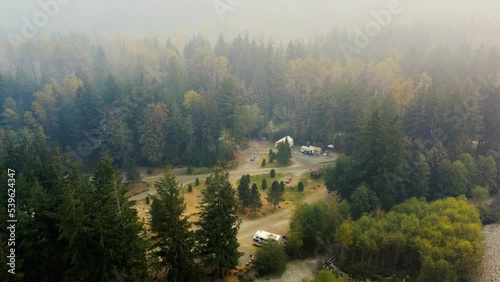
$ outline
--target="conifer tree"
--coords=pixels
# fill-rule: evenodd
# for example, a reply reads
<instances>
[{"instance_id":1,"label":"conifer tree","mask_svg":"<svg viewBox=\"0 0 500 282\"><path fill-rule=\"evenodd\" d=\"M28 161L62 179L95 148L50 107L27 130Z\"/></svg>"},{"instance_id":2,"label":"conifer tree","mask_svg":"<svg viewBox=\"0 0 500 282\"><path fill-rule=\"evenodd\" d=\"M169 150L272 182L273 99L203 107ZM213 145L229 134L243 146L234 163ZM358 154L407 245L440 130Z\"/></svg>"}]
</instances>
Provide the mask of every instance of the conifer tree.
<instances>
[{"instance_id":1,"label":"conifer tree","mask_svg":"<svg viewBox=\"0 0 500 282\"><path fill-rule=\"evenodd\" d=\"M213 268L219 277L224 277L227 272L238 264L238 260L240 256L237 249L239 245L237 240L237 236L241 221L237 216L238 202L234 189L220 168L218 168L212 175L207 178L206 187L202 192L202 197L199 215L200 219L196 224L198 228L196 232L198 244L198 249L199 255L204 265Z\"/></svg>"},{"instance_id":2,"label":"conifer tree","mask_svg":"<svg viewBox=\"0 0 500 282\"><path fill-rule=\"evenodd\" d=\"M269 203L273 205L274 209L275 209L277 205L284 200L283 197L283 195L284 191L282 190L278 181L273 181L273 182L269 191L268 194L267 198L266 198Z\"/></svg>"},{"instance_id":3,"label":"conifer tree","mask_svg":"<svg viewBox=\"0 0 500 282\"><path fill-rule=\"evenodd\" d=\"M89 213L94 213L95 218L93 221L94 230L92 232L99 235L99 239L94 247L95 255L92 259L96 262L99 280L144 280L147 274L147 268L145 260L147 245L141 236L143 228L142 224L138 220L137 214L136 210L132 208L133 202L128 200L125 196L127 190L125 185L119 177L118 172L113 166L111 158L107 157L97 163L92 183L95 187L95 193L93 193L93 206L89 209Z\"/></svg>"},{"instance_id":4,"label":"conifer tree","mask_svg":"<svg viewBox=\"0 0 500 282\"><path fill-rule=\"evenodd\" d=\"M240 181L238 185L238 195L241 209L243 210L250 205L250 188L249 186L250 182L246 175L242 175L240 179Z\"/></svg>"},{"instance_id":5,"label":"conifer tree","mask_svg":"<svg viewBox=\"0 0 500 282\"><path fill-rule=\"evenodd\" d=\"M278 145L278 150L276 156L276 158L279 164L288 164L292 156L291 154L291 150L289 144L288 139L285 139L285 142L283 142Z\"/></svg>"},{"instance_id":6,"label":"conifer tree","mask_svg":"<svg viewBox=\"0 0 500 282\"><path fill-rule=\"evenodd\" d=\"M254 214L255 216L257 211L260 211L260 209L262 206L261 195L259 190L256 184L254 183L251 188L250 197L250 207Z\"/></svg>"},{"instance_id":7,"label":"conifer tree","mask_svg":"<svg viewBox=\"0 0 500 282\"><path fill-rule=\"evenodd\" d=\"M158 271L166 271L166 275L167 281L181 282L182 281L198 281L201 272L197 263L194 250L195 246L195 240L194 231L191 231L191 224L188 216L183 215L185 211L186 205L181 195L181 187L170 169L167 169L161 179L154 184L158 194L153 197L153 203L151 209L151 229L156 234L153 238L154 244L152 248L153 255L157 260L154 265L154 269Z\"/></svg>"}]
</instances>

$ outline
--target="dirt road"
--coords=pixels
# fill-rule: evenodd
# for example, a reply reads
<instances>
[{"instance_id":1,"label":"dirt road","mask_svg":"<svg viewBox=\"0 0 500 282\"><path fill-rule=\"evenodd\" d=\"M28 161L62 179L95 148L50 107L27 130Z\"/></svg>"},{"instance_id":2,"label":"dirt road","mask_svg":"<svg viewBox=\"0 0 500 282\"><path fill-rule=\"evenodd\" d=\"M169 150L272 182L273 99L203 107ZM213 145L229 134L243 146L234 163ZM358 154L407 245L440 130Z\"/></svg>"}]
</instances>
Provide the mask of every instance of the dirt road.
<instances>
[{"instance_id":1,"label":"dirt road","mask_svg":"<svg viewBox=\"0 0 500 282\"><path fill-rule=\"evenodd\" d=\"M249 254L255 252L255 248L253 245L253 236L257 230L265 230L272 233L279 234L284 234L288 231L289 221L294 206L285 208L277 209L270 215L268 215L254 219L248 219L242 221L238 235L238 241L240 245L239 251L245 253L240 259L240 265L245 264L250 259ZM326 189L320 189L315 193L304 199L304 201L309 203L324 199L326 199L328 194Z\"/></svg>"},{"instance_id":2,"label":"dirt road","mask_svg":"<svg viewBox=\"0 0 500 282\"><path fill-rule=\"evenodd\" d=\"M255 175L269 173L270 168L264 168L260 167L262 156L268 153L270 149L274 149L274 144L267 142L251 141L248 149L237 152L242 156L243 162L238 168L228 171L230 175L230 179L240 179L242 175L250 174L251 175ZM336 158L336 154L331 154L328 156L312 156L304 155L301 153L296 151L292 153L292 159L293 163L290 167L276 168L275 169L277 173L290 173L299 176L304 172L316 167L320 165L324 162L333 162ZM177 182L186 184L194 182L196 178L204 179L210 175L208 174L194 175L181 175L183 174L177 176ZM130 200L140 200L145 198L148 194L153 195L157 193L154 187L142 193L130 197ZM151 176L143 177L142 181L149 182L153 182L161 178L162 175ZM250 161L251 157L255 153L257 157L255 161Z\"/></svg>"},{"instance_id":3,"label":"dirt road","mask_svg":"<svg viewBox=\"0 0 500 282\"><path fill-rule=\"evenodd\" d=\"M288 223L294 206L288 206L281 208L276 208L272 213L265 216L260 216L254 219L245 219L241 222L238 238L240 245L239 251L245 253L240 259L240 265L247 263L250 259L249 254L255 252L252 239L257 230L264 230L278 234L285 234L288 230ZM238 168L229 171L231 180L235 180L246 174L255 175L269 173L270 168L261 168L261 160L269 151L269 149L274 149L274 144L267 142L262 142L252 141L249 148L238 152L241 156L243 161ZM336 158L336 154L331 154L328 156L309 156L296 151L291 154L293 163L290 167L275 168L277 173L284 173L299 176L306 171L315 168L325 162L333 162ZM210 174L196 175L183 175L181 174L177 176L177 182L186 184L194 182L196 178L205 179ZM327 198L327 193L326 189L318 189L315 193L310 195L303 202L312 202ZM156 194L156 190L152 187L150 190L130 197L130 200L143 200L148 194L152 195ZM161 175L144 177L142 181L153 182L159 179ZM250 160L255 153L256 159L253 161Z\"/></svg>"}]
</instances>

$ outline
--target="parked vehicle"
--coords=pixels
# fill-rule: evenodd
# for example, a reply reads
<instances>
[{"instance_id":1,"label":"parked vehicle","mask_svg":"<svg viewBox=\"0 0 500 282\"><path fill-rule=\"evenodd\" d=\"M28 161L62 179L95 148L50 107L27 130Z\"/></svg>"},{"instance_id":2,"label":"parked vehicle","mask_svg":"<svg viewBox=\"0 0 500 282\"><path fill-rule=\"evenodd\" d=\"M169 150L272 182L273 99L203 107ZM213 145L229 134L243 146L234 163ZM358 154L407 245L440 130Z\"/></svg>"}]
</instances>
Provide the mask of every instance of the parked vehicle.
<instances>
[{"instance_id":1,"label":"parked vehicle","mask_svg":"<svg viewBox=\"0 0 500 282\"><path fill-rule=\"evenodd\" d=\"M267 240L271 239L281 242L282 236L265 231L261 230L259 230L254 234L253 239L253 241L262 244Z\"/></svg>"}]
</instances>

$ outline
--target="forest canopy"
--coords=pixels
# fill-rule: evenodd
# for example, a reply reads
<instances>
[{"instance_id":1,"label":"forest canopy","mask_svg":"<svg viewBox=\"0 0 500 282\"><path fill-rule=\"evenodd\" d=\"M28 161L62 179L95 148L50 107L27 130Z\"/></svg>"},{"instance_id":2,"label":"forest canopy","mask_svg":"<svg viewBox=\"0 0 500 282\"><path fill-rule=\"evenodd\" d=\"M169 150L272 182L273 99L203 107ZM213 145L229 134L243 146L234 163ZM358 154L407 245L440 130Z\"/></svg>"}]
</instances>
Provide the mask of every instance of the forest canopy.
<instances>
[{"instance_id":1,"label":"forest canopy","mask_svg":"<svg viewBox=\"0 0 500 282\"><path fill-rule=\"evenodd\" d=\"M404 31L396 29L385 34L390 40L373 48L369 57L364 53L347 61L338 47L344 35L338 31L329 32L321 40L277 42L240 35L229 41L222 36L213 44L200 36L195 36L181 49L169 40L162 42L153 38L132 41L122 38L91 43L83 32L49 38L41 37L19 45L17 51L0 73L0 98L3 108L0 116L3 144L33 137L35 132L41 132L54 144L91 167L101 155L110 155L114 163L124 170L140 165L188 164L198 166L209 166L230 159L237 145L244 145L249 137L279 138L286 134L301 142L335 143L337 150L352 152L356 141L351 138L369 118L399 116L398 120L379 128L387 132L377 132L366 128L363 134L397 134L399 140L392 141L397 145L403 140L414 142L419 139L427 150L441 142L453 159L464 153L483 154L499 148L500 136L499 51L485 46L473 48L464 42L461 46L433 45L425 41L415 41L415 46L405 46Z\"/></svg>"},{"instance_id":2,"label":"forest canopy","mask_svg":"<svg viewBox=\"0 0 500 282\"><path fill-rule=\"evenodd\" d=\"M375 274L407 274L422 280L452 281L469 279L476 269L483 251L481 221L498 220L486 203L500 188L500 51L488 45L439 44L426 40L419 26L388 30L365 52L346 58L340 47L347 35L339 29L310 40L299 39L276 42L243 34L230 39L221 36L214 43L200 35L194 36L183 46L154 38L134 40L116 36L93 42L83 32L37 38L17 46L15 54L0 66L0 168L0 180L7 184L7 167L17 172L17 206L20 224L18 231L20 280L67 281L72 277L143 281L149 275L146 255L150 249L145 238L145 230L126 195L127 189L123 177L133 183L141 178L138 167L193 166L229 168L238 148L247 148L249 139L275 140L284 136L293 136L295 145L314 144L323 148L332 143L340 157L324 171L325 187L340 200L335 203L299 204L291 218L289 239L286 249L289 256L300 258L314 254L316 248L327 240L333 241L342 266L354 271L370 271ZM218 276L224 276L238 264L238 210L251 207L255 215L262 205L258 188L245 181L235 190L220 168L205 183L198 229L193 234L188 218L182 215L185 208L174 175L167 173L159 184L159 197L153 199L155 214L173 213L176 217L169 218L189 240L176 237L176 247L190 249L189 256L164 261L168 266L155 262L160 272L188 259L189 277L198 277L201 266L215 269ZM167 258L175 248L169 248L172 230L155 221L153 229L159 232L156 255ZM280 210L283 190L276 179L268 189L269 202ZM280 165L288 164L293 151L282 145L275 158ZM2 211L7 207L7 195L1 194ZM183 273L172 270L169 276L182 277ZM416 36L411 44L407 41L408 33ZM6 222L6 212L2 212L0 220ZM194 263L200 253L205 257ZM480 214L466 197L480 209Z\"/></svg>"}]
</instances>

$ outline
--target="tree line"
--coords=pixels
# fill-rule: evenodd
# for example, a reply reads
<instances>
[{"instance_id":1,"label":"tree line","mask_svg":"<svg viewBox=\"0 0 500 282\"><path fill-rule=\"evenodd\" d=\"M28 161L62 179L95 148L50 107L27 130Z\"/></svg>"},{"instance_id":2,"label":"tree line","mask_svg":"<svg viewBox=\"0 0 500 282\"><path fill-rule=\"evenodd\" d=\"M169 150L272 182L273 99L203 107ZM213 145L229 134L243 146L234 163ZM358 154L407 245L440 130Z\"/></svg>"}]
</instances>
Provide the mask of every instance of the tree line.
<instances>
[{"instance_id":1,"label":"tree line","mask_svg":"<svg viewBox=\"0 0 500 282\"><path fill-rule=\"evenodd\" d=\"M353 205L334 196L326 202L307 203L300 205L294 210L290 222L290 234L285 251L293 258L298 258L327 253L334 256L336 266L358 279L368 279L377 280L395 276L401 278L410 277L420 281L467 281L473 278L481 261L484 249L481 224L478 211L463 195L455 198L451 197L431 202L412 198L385 212L379 209L370 214L365 214L354 220L350 215Z\"/></svg>"},{"instance_id":2,"label":"tree line","mask_svg":"<svg viewBox=\"0 0 500 282\"><path fill-rule=\"evenodd\" d=\"M430 141L423 135L415 134L411 131L405 132L404 121L398 111L396 101L391 97L380 100L374 100L367 111L366 117L361 123L357 131L348 136L343 136L353 149L345 149L348 153L337 160L335 166L328 167L325 173L325 180L328 191L337 193L344 199L349 199L355 207L353 216L358 217L364 212L370 212L379 207L388 210L394 205L412 197L434 200L450 196L455 197L463 194L471 197L474 187L485 187L491 196L497 194L500 187L500 162L498 151L492 150L483 155L478 153L476 134L480 123L473 112L468 112L460 127L452 130L461 131L454 139ZM417 121L416 117L407 121L411 124ZM428 114L423 113L417 116L429 118ZM421 129L428 128L429 124Z\"/></svg>"},{"instance_id":3,"label":"tree line","mask_svg":"<svg viewBox=\"0 0 500 282\"><path fill-rule=\"evenodd\" d=\"M75 277L142 281L149 276L145 256L151 250L157 263L153 269L180 280L183 274L197 276L203 267L213 268L221 277L237 260L235 234L238 224L234 210L240 207L234 193L240 193L241 206L259 210L258 189L249 189L249 181L243 178L235 192L221 174L214 173L203 195L201 217L209 221L199 221L195 233L185 216L175 182L168 174L160 183L165 189L153 202L155 240L153 249L144 243L144 230L124 195L126 190L120 179L124 172L130 181L138 178L137 165L162 166L169 164L185 164L197 166L225 165L239 146L244 148L248 138L266 137L273 140L291 134L298 144L309 141L320 144L335 144L336 150L346 154L324 173L327 188L338 193L344 200L337 203L299 206L291 221L291 232L287 250L290 256L301 257L312 254L317 246L334 237L343 263L362 268L380 268L388 272L405 271L424 280L431 275L449 280L467 278L461 270L473 270L481 247L477 244L476 215L459 195L471 197L486 215L490 212L483 202L500 189L500 76L500 54L495 48L443 45L433 46L425 40L409 47L402 32L390 31L394 38L369 53L346 60L337 47L344 37L340 32L333 32L309 42L296 40L285 43L266 42L244 35L227 42L222 35L214 45L200 36L193 37L181 50L169 40L144 39L133 42L118 38L93 44L82 34L36 39L21 45L0 73L0 144L2 172L0 177L7 183L6 167L17 172L18 245L20 280L65 281ZM282 194L279 182L272 182L268 201L278 204ZM450 231L454 244L441 249L436 242L445 240L432 235ZM275 158L281 163L288 163L290 152L283 144ZM215 253L214 241L227 247L227 253ZM389 240L380 245L374 231L387 235ZM229 213L222 217L210 207L215 203L223 204L218 210ZM416 227L413 233L397 232L396 227ZM454 253L453 246L470 255L468 259ZM405 214L401 210L409 205L420 206ZM2 208L6 208L6 194L1 194ZM166 228L165 222L176 224L177 229ZM463 230L470 231L471 237L460 237ZM1 212L0 221L6 223L6 212ZM181 250L187 251L183 257L174 255ZM402 219L410 216L414 226ZM428 204L412 197L436 202ZM229 239L223 238L222 232L230 234ZM409 251L407 255L401 254L401 248ZM349 223L353 232L351 245ZM227 202L216 200L227 196ZM179 249L170 249L171 242ZM222 220L214 225L212 219Z\"/></svg>"},{"instance_id":4,"label":"tree line","mask_svg":"<svg viewBox=\"0 0 500 282\"><path fill-rule=\"evenodd\" d=\"M376 47L377 54L362 54L347 61L337 47L345 35L334 30L323 38L309 41L266 42L245 35L238 36L229 42L222 36L213 44L200 36L195 36L181 49L169 40L163 42L150 38L134 41L118 38L91 44L84 33L50 38L41 38L22 44L0 73L0 100L3 106L0 118L2 139L19 141L41 131L51 143L57 143L62 149L83 162L88 170L101 156L110 155L114 164L134 178L137 165L184 164L198 166L224 165L238 146L245 146L247 138L263 137L274 139L287 135L294 136L298 144L309 141L321 144L333 143L341 151L352 152L355 144L353 137L372 113L375 104L390 98L401 119L393 124L402 127L407 138L413 140L420 139L428 149L441 142L453 159L464 153L485 155L499 146L500 94L498 80L500 53L485 46L473 49L465 43L461 48L420 42L421 53L402 43L397 50ZM390 31L394 38L390 42L404 42L404 32ZM378 111L375 115L395 113Z\"/></svg>"}]
</instances>

